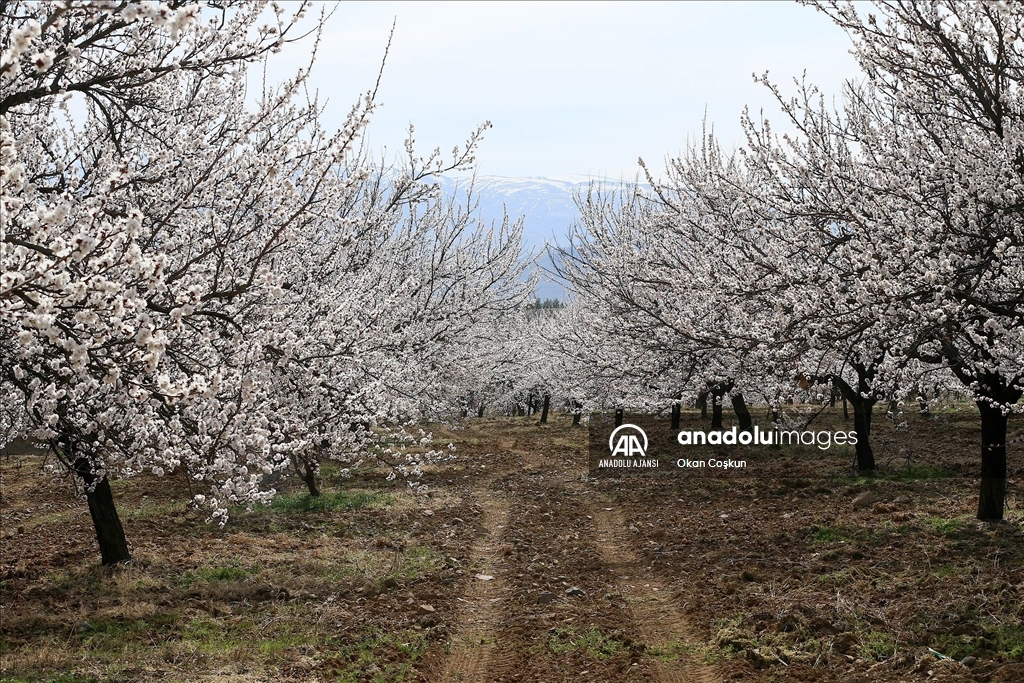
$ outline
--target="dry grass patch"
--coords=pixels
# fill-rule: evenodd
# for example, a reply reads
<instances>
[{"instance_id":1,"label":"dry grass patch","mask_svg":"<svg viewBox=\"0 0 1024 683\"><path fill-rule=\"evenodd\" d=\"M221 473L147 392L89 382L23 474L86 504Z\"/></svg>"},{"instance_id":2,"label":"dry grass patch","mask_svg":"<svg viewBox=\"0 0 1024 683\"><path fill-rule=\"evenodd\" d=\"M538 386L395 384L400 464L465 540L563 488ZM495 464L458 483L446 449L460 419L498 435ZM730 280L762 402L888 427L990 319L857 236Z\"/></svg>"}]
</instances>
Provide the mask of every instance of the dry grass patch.
<instances>
[{"instance_id":1,"label":"dry grass patch","mask_svg":"<svg viewBox=\"0 0 1024 683\"><path fill-rule=\"evenodd\" d=\"M6 459L0 466L4 542L0 568L0 681L282 680L399 681L415 677L415 666L429 645L444 637L446 621L453 612L455 576L451 557L463 541L448 530L451 517L473 518L458 496L420 497L374 471L333 490L325 480L324 496L311 498L293 482L269 506L234 510L226 528L206 524L203 512L187 507L187 483L146 476L114 483L115 497L133 550L134 562L114 569L101 568L85 503L68 497L67 481L38 476L41 457L33 454ZM423 627L415 610L413 590L434 596L437 620ZM428 519L421 512L427 505L436 513Z\"/></svg>"}]
</instances>

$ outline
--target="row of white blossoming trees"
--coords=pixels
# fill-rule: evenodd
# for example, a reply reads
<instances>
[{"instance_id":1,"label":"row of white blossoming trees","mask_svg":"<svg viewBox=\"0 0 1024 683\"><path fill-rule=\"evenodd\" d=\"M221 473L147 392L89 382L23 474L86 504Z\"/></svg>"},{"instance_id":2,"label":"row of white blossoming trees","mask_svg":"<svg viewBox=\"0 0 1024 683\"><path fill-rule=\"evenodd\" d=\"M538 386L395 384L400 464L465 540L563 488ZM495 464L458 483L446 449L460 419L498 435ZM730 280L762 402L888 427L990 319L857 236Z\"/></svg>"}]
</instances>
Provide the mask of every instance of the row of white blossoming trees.
<instances>
[{"instance_id":1,"label":"row of white blossoming trees","mask_svg":"<svg viewBox=\"0 0 1024 683\"><path fill-rule=\"evenodd\" d=\"M249 72L299 36L305 4L62 1L50 3L2 2L0 11L0 436L31 435L48 445L58 465L74 476L87 498L105 565L131 557L108 481L113 477L184 471L213 518L224 521L229 506L268 500L274 479L297 471L316 495L318 466L328 457L352 468L371 452L397 475L413 475L426 457L415 421L456 404L466 388L457 381L475 340L505 312L521 307L526 296L518 226L480 226L465 206L443 200L430 180L438 173L470 166L483 127L448 161L436 153L419 158L409 142L405 161L387 169L369 162L358 142L375 105L372 92L356 104L338 132L321 128L322 107L306 90L309 71L254 94Z\"/></svg>"},{"instance_id":2,"label":"row of white blossoming trees","mask_svg":"<svg viewBox=\"0 0 1024 683\"><path fill-rule=\"evenodd\" d=\"M774 136L768 122L744 116L748 144L726 155L709 132L679 158L671 159L661 179L646 175L652 189L617 196L596 190L579 201L582 217L561 253L563 275L573 283L578 307L593 312L594 341L575 354L593 353L592 367L610 371L602 387L624 406L663 408L680 400L713 400L717 412L724 397L730 397L744 423L743 396L776 406L792 394L796 381L805 388L833 386L852 404L858 433L857 458L861 471L876 467L868 436L876 402L957 393L970 397L979 406L981 431L979 519L1002 519L1006 489L1008 415L1021 411L1024 375L1024 5L1010 3L893 1L870 8L823 1L817 7L850 34L863 75L833 100L799 81L791 98L764 79L784 111L790 134Z\"/></svg>"}]
</instances>

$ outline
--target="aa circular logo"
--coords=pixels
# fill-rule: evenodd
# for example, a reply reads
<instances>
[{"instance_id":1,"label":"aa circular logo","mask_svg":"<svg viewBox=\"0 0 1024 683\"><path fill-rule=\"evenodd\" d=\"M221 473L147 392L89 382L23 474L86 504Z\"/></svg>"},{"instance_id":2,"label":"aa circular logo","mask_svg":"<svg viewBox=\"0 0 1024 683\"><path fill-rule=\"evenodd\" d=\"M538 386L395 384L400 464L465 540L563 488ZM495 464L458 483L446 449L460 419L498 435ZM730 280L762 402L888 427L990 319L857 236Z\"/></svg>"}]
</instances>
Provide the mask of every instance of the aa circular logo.
<instances>
[{"instance_id":1,"label":"aa circular logo","mask_svg":"<svg viewBox=\"0 0 1024 683\"><path fill-rule=\"evenodd\" d=\"M645 457L648 446L648 439L646 433L639 426L627 423L616 427L611 433L609 440L609 447L612 457Z\"/></svg>"}]
</instances>

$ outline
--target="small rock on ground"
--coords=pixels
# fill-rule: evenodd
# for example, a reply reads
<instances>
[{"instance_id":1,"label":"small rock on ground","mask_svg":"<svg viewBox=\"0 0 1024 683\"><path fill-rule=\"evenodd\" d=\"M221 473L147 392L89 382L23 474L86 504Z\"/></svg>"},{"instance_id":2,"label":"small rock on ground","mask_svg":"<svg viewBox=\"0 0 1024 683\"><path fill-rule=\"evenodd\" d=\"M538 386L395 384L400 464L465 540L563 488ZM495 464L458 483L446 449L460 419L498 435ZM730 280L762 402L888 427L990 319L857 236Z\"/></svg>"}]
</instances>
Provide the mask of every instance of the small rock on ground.
<instances>
[{"instance_id":1,"label":"small rock on ground","mask_svg":"<svg viewBox=\"0 0 1024 683\"><path fill-rule=\"evenodd\" d=\"M539 595L536 600L537 604L548 604L552 602L556 599L556 594L549 592L544 592Z\"/></svg>"}]
</instances>

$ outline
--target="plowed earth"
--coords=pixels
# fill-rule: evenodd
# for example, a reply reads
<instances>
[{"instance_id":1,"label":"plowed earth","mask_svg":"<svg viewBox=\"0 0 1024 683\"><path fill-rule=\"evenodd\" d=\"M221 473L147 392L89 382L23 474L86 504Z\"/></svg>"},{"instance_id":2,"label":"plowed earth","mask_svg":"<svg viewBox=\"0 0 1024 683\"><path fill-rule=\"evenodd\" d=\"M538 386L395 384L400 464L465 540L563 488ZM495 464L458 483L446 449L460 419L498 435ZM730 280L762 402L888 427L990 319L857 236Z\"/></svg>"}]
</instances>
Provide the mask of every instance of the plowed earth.
<instances>
[{"instance_id":1,"label":"plowed earth","mask_svg":"<svg viewBox=\"0 0 1024 683\"><path fill-rule=\"evenodd\" d=\"M32 451L6 455L0 463L0 679L7 681L469 681L647 681L707 683L718 681L978 681L1004 683L1024 681L1024 527L1019 422L1011 422L1011 482L1004 524L974 521L976 495L977 417L965 414L912 418L903 430L880 420L872 439L883 472L871 480L852 476L847 451L817 453L747 477L675 476L665 470L635 475L588 472L587 431L560 415L544 426L527 417L468 420L457 430L437 428L435 438L458 446L453 459L426 472L429 493L416 495L376 472L340 484L326 470L323 500L310 502L291 481L276 505L251 511L234 510L226 528L208 525L202 512L188 507L189 483L178 475L113 482L135 561L124 567L101 569L87 508L67 481L39 475L45 457ZM838 410L819 419L831 429L850 429ZM707 453L742 458L742 447L716 447ZM684 428L708 428L696 414L686 414ZM867 490L872 501L852 503Z\"/></svg>"}]
</instances>

